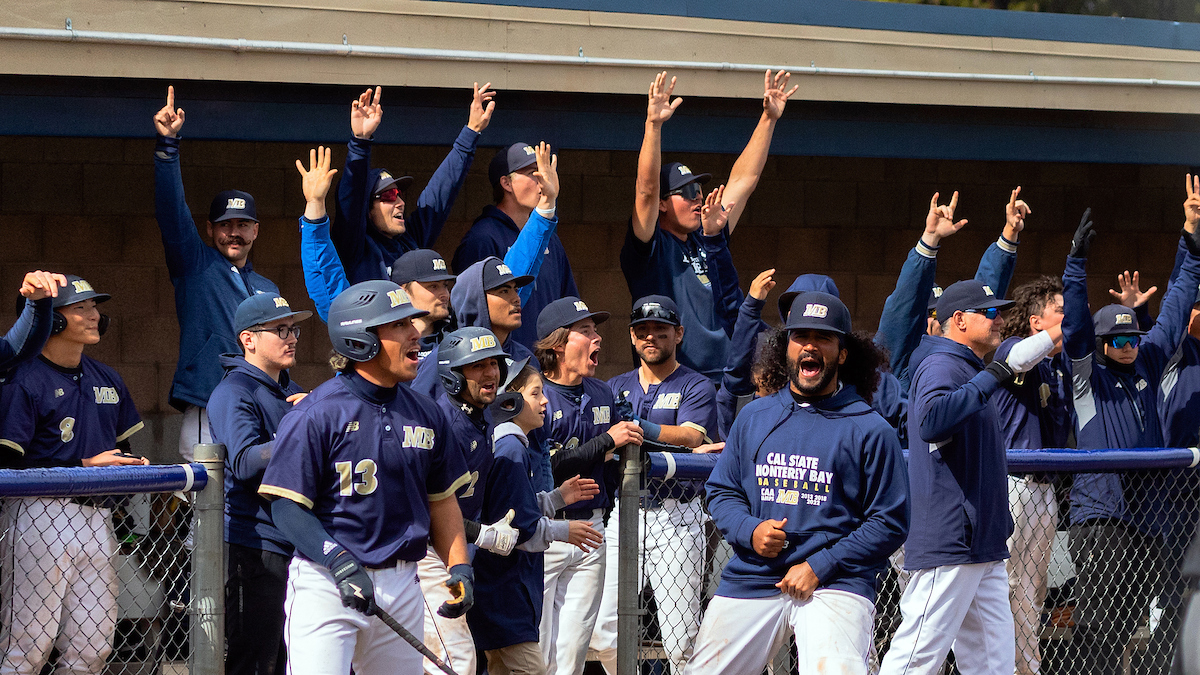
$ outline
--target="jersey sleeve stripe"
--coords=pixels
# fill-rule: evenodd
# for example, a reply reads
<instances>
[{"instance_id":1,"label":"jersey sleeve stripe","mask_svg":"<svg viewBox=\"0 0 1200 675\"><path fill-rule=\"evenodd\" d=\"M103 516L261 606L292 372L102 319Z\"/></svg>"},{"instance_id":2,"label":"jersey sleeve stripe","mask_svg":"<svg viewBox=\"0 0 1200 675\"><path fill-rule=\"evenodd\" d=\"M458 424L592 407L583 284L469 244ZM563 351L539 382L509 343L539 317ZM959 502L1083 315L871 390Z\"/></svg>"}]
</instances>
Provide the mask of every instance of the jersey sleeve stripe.
<instances>
[{"instance_id":1,"label":"jersey sleeve stripe","mask_svg":"<svg viewBox=\"0 0 1200 675\"><path fill-rule=\"evenodd\" d=\"M705 443L710 443L714 442L709 437L705 428L697 423L688 421L681 424L679 426L690 428L698 431L702 434Z\"/></svg>"},{"instance_id":2,"label":"jersey sleeve stripe","mask_svg":"<svg viewBox=\"0 0 1200 675\"><path fill-rule=\"evenodd\" d=\"M439 493L429 495L427 500L431 502L443 500L453 496L457 489L468 483L471 479L470 472L466 472L459 479L455 480L447 490ZM260 487L260 492L262 491Z\"/></svg>"},{"instance_id":3,"label":"jersey sleeve stripe","mask_svg":"<svg viewBox=\"0 0 1200 675\"><path fill-rule=\"evenodd\" d=\"M144 422L140 421L139 422L120 435L116 438L116 442L121 442L127 439L135 433L140 430L144 427Z\"/></svg>"},{"instance_id":4,"label":"jersey sleeve stripe","mask_svg":"<svg viewBox=\"0 0 1200 675\"><path fill-rule=\"evenodd\" d=\"M14 450L23 456L25 455L25 450L18 444L12 441L5 439L0 439L0 445Z\"/></svg>"},{"instance_id":5,"label":"jersey sleeve stripe","mask_svg":"<svg viewBox=\"0 0 1200 675\"><path fill-rule=\"evenodd\" d=\"M285 488L263 484L258 488L258 494L266 496L270 496L287 498L300 504L311 510L314 505L313 501L299 493Z\"/></svg>"}]
</instances>

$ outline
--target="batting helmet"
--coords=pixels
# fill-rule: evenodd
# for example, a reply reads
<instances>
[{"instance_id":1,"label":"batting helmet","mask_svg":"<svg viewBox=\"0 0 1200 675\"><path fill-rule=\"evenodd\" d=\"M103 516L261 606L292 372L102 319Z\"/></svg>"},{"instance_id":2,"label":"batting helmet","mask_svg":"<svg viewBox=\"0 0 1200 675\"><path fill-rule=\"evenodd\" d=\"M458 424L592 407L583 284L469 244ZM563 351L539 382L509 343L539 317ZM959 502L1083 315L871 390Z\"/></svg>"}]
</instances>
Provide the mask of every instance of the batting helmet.
<instances>
[{"instance_id":1,"label":"batting helmet","mask_svg":"<svg viewBox=\"0 0 1200 675\"><path fill-rule=\"evenodd\" d=\"M377 355L381 346L377 335L371 329L404 319L425 316L428 312L413 307L407 293L397 284L384 280L372 280L353 285L337 296L331 304L328 316L328 332L335 350L344 357L357 362L369 361Z\"/></svg>"},{"instance_id":2,"label":"batting helmet","mask_svg":"<svg viewBox=\"0 0 1200 675\"><path fill-rule=\"evenodd\" d=\"M58 310L69 305L90 299L94 299L97 304L103 303L112 297L108 294L97 292L87 281L76 275L65 275L67 282L66 287L59 290L58 295L51 300L53 308L51 334L56 335L62 333L66 328L67 324L66 319ZM105 334L110 324L110 317L102 312L99 319L98 331L101 336ZM15 313L20 315L24 308L26 300L23 296L18 296L15 306Z\"/></svg>"},{"instance_id":3,"label":"batting helmet","mask_svg":"<svg viewBox=\"0 0 1200 675\"><path fill-rule=\"evenodd\" d=\"M449 395L456 396L466 388L466 381L460 371L462 367L489 358L496 358L500 372L499 385L505 381L507 375L509 355L503 351L496 336L488 329L472 326L462 328L447 335L438 348L438 373L443 386Z\"/></svg>"}]
</instances>

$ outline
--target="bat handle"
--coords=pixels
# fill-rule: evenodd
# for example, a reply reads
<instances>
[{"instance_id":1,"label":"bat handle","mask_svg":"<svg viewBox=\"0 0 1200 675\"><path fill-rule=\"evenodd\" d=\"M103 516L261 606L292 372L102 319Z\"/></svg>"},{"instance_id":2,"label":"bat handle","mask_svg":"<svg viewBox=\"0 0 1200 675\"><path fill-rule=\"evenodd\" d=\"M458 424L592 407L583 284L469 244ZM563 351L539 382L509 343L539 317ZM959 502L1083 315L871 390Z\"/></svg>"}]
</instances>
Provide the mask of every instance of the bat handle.
<instances>
[{"instance_id":1,"label":"bat handle","mask_svg":"<svg viewBox=\"0 0 1200 675\"><path fill-rule=\"evenodd\" d=\"M459 675L445 663L445 662L430 650L408 630L401 625L389 614L381 608L376 607L375 614L386 625L412 646L447 675Z\"/></svg>"}]
</instances>

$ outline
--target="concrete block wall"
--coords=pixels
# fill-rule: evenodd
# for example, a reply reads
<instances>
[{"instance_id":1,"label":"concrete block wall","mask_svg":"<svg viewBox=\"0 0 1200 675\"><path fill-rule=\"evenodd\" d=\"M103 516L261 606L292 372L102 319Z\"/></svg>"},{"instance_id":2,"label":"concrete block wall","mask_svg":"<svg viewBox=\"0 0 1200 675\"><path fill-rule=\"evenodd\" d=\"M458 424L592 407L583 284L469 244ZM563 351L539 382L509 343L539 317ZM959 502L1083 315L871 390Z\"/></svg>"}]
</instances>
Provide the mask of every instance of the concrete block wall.
<instances>
[{"instance_id":1,"label":"concrete block wall","mask_svg":"<svg viewBox=\"0 0 1200 675\"><path fill-rule=\"evenodd\" d=\"M816 157L772 157L733 237L732 248L744 288L762 270L774 267L779 284L768 304L800 273L821 272L834 277L859 329L872 330L907 253L919 236L932 192L961 191L958 216L970 220L965 229L942 244L938 278L944 284L972 276L983 249L1000 234L1010 190L1019 184L1033 211L1021 243L1014 285L1040 274L1059 275L1080 213L1090 205L1099 231L1090 266L1092 305L1104 303L1118 271L1141 269L1145 285L1166 286L1181 223L1185 167ZM176 424L166 399L175 365L179 331L174 312L174 298L153 213L153 139L0 137L0 288L14 292L24 271L40 268L79 274L115 297L103 309L113 317L113 328L89 354L119 369L143 414L154 422L157 437L171 438ZM583 298L592 306L613 312L614 318L601 328L606 345L598 375L607 378L632 367L624 318L632 303L617 261L631 209L636 153L566 149L560 152L560 235L570 256ZM181 149L184 184L201 236L211 195L232 186L255 195L262 223L252 259L256 269L275 281L294 306L310 307L299 264L297 219L304 205L294 159L307 157L307 144L185 141ZM482 148L436 248L449 259L463 234L492 195L485 171L493 149ZM447 152L447 147L379 146L374 164L418 179L408 196L411 203ZM330 346L322 324L314 318L307 323L293 378L309 389L330 376L325 362ZM736 156L690 153L670 158L725 180ZM0 303L0 330L12 325L12 300ZM344 161L344 145L335 149L335 164Z\"/></svg>"}]
</instances>

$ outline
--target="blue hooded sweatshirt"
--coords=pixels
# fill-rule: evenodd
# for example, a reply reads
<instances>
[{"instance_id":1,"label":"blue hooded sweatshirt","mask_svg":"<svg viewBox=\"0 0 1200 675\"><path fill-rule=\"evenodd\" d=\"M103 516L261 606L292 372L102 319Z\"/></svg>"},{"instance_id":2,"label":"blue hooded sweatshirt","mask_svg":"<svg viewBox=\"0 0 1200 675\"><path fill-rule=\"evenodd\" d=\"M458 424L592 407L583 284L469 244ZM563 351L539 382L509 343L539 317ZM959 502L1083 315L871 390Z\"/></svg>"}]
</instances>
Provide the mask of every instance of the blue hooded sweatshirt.
<instances>
[{"instance_id":1,"label":"blue hooded sweatshirt","mask_svg":"<svg viewBox=\"0 0 1200 675\"><path fill-rule=\"evenodd\" d=\"M240 355L223 355L220 360L226 376L214 390L207 409L213 441L227 446L224 486L226 496L225 511L225 540L230 543L291 556L294 547L273 524L270 515L270 502L258 494L258 488L273 450L275 435L280 421L294 406L285 399L304 390L289 379L288 371L282 371L278 383L260 369L250 364Z\"/></svg>"},{"instance_id":2,"label":"blue hooded sweatshirt","mask_svg":"<svg viewBox=\"0 0 1200 675\"><path fill-rule=\"evenodd\" d=\"M484 264L490 257L473 264L459 274L451 293L451 307L459 327L475 326L492 330L483 278ZM438 347L435 345L427 356L421 361L416 378L410 384L411 389L436 399L442 388L437 372L437 361ZM515 361L534 356L532 352L514 339L514 335L510 335L501 347Z\"/></svg>"},{"instance_id":3,"label":"blue hooded sweatshirt","mask_svg":"<svg viewBox=\"0 0 1200 675\"><path fill-rule=\"evenodd\" d=\"M912 357L912 386L908 422L910 443L908 464L912 501L912 522L905 555L905 568L913 571L947 565L991 562L1009 558L1006 541L1012 529L1008 498L1006 453L996 411L990 400L1001 385L996 376L984 369L984 362L967 347L944 337L925 335Z\"/></svg>"},{"instance_id":4,"label":"blue hooded sweatshirt","mask_svg":"<svg viewBox=\"0 0 1200 675\"><path fill-rule=\"evenodd\" d=\"M268 292L279 293L276 284L254 272L250 261L239 269L214 248L205 244L200 237L185 198L179 162L179 138L158 137L155 152L155 214L162 237L168 270L175 292L175 304L180 333L178 360L169 395L169 404L182 412L190 405L205 407L212 392L225 374L218 358L223 354L241 352L233 328L233 318L239 304L252 295Z\"/></svg>"},{"instance_id":5,"label":"blue hooded sweatshirt","mask_svg":"<svg viewBox=\"0 0 1200 675\"><path fill-rule=\"evenodd\" d=\"M747 294L739 309L732 336L729 362L726 367L716 395L719 440L727 438L737 413L739 399L753 396L756 391L752 376L752 368L757 348L758 334L767 327L760 319L765 302Z\"/></svg>"},{"instance_id":6,"label":"blue hooded sweatshirt","mask_svg":"<svg viewBox=\"0 0 1200 675\"><path fill-rule=\"evenodd\" d=\"M479 134L464 125L449 152L417 199L416 207L405 215L405 232L393 238L385 237L369 220L373 189L381 170L370 168L371 141L355 138L350 141L344 171L338 187L337 210L331 232L338 254L343 262L351 284L369 280L389 279L392 263L405 252L421 248L432 248L446 221L472 162Z\"/></svg>"},{"instance_id":7,"label":"blue hooded sweatshirt","mask_svg":"<svg viewBox=\"0 0 1200 675\"><path fill-rule=\"evenodd\" d=\"M772 597L781 593L776 585L793 565L808 562L819 581L818 587L852 592L873 601L876 590L876 578L890 556L905 541L909 519L909 499L902 452L894 432L850 386L841 385L832 397L800 403L788 388L745 405L707 483L708 507L716 525L733 548L734 556L723 570L717 596L740 598ZM753 550L753 531L766 519L784 520L789 543L776 558L763 558Z\"/></svg>"}]
</instances>

